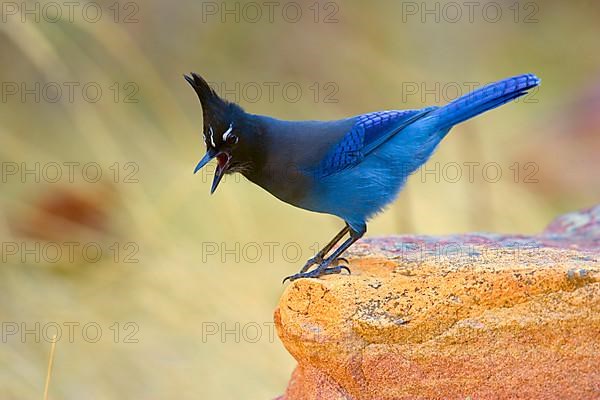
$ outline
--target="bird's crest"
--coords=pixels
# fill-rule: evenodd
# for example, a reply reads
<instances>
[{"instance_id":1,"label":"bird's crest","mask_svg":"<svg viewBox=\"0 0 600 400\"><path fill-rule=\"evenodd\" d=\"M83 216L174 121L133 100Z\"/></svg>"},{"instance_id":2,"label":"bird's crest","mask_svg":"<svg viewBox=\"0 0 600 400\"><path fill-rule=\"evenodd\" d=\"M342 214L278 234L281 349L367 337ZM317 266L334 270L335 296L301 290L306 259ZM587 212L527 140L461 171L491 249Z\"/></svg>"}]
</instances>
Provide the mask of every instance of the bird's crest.
<instances>
[{"instance_id":1,"label":"bird's crest","mask_svg":"<svg viewBox=\"0 0 600 400\"><path fill-rule=\"evenodd\" d=\"M192 72L190 75L184 75L185 80L192 86L200 101L202 107L205 139L206 144L215 147L216 141L220 141L223 134L229 127L231 123L231 118L232 106L235 107L235 105L221 98L200 75Z\"/></svg>"}]
</instances>

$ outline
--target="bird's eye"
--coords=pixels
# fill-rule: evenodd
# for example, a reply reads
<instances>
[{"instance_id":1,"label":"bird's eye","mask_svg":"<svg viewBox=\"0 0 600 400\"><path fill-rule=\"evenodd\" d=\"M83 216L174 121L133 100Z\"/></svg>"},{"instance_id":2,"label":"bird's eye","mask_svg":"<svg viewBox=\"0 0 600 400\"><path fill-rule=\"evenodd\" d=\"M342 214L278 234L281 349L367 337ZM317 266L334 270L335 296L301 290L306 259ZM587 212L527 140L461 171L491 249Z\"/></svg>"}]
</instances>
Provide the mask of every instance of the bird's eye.
<instances>
[{"instance_id":1,"label":"bird's eye","mask_svg":"<svg viewBox=\"0 0 600 400\"><path fill-rule=\"evenodd\" d=\"M236 144L239 140L240 139L236 136L238 135L232 134L231 133L227 136L226 141L226 142L229 146L230 145Z\"/></svg>"}]
</instances>

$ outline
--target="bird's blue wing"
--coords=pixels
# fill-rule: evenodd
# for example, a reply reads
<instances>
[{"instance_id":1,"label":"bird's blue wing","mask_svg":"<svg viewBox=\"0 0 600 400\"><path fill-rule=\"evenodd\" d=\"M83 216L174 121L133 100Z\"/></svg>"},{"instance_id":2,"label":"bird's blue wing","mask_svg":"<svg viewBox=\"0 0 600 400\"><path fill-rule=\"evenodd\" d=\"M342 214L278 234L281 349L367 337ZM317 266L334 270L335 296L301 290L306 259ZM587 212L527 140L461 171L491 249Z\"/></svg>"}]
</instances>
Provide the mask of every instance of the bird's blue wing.
<instances>
[{"instance_id":1,"label":"bird's blue wing","mask_svg":"<svg viewBox=\"0 0 600 400\"><path fill-rule=\"evenodd\" d=\"M367 155L404 128L425 115L437 107L430 107L425 109L413 110L397 110L373 112L356 117L356 121L351 130L336 144L328 151L316 171L318 176L327 176L351 167L361 162Z\"/></svg>"}]
</instances>

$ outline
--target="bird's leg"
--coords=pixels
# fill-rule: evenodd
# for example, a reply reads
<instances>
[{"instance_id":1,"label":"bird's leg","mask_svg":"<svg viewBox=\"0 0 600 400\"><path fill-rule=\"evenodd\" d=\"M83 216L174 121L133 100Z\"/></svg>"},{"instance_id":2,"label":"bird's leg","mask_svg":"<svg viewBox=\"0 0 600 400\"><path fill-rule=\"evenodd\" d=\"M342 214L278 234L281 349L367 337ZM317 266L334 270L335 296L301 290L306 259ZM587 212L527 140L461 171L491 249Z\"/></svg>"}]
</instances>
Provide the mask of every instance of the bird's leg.
<instances>
[{"instance_id":1,"label":"bird's leg","mask_svg":"<svg viewBox=\"0 0 600 400\"><path fill-rule=\"evenodd\" d=\"M329 266L338 260L342 253L363 236L366 231L366 225L360 231L356 231L349 229L350 233L350 237L343 243L326 259L321 262L317 268L309 272L300 272L294 275L286 277L283 282L288 280L293 281L302 278L316 278L320 276L339 273L344 269L350 273L349 267L336 265L332 267Z\"/></svg>"},{"instance_id":2,"label":"bird's leg","mask_svg":"<svg viewBox=\"0 0 600 400\"><path fill-rule=\"evenodd\" d=\"M312 258L307 261L300 271L300 273L306 272L312 265L316 264L320 264L323 262L326 255L341 239L349 230L348 224L326 245Z\"/></svg>"}]
</instances>

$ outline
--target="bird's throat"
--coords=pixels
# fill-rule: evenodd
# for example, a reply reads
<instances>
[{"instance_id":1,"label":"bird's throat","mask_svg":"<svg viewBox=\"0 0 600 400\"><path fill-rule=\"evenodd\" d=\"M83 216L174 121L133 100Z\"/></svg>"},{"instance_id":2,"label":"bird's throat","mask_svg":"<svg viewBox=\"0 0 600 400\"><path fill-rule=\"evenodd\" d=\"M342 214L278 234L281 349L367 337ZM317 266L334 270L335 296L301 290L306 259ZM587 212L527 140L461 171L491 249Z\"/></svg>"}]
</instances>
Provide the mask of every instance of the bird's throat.
<instances>
[{"instance_id":1,"label":"bird's throat","mask_svg":"<svg viewBox=\"0 0 600 400\"><path fill-rule=\"evenodd\" d=\"M224 153L221 153L217 155L218 168L221 170L225 168L228 162L229 158L229 156L228 155Z\"/></svg>"}]
</instances>

